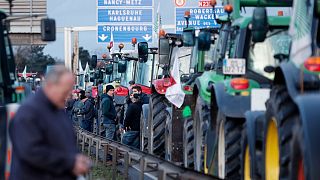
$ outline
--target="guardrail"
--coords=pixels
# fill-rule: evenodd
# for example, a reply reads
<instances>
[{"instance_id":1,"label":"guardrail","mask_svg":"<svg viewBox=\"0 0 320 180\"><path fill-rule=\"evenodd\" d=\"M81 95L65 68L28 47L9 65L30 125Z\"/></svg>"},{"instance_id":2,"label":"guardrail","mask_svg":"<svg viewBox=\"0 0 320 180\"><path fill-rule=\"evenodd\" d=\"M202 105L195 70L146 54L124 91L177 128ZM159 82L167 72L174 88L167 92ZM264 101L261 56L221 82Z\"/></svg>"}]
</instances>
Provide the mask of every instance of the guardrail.
<instances>
[{"instance_id":1,"label":"guardrail","mask_svg":"<svg viewBox=\"0 0 320 180\"><path fill-rule=\"evenodd\" d=\"M190 180L195 179L199 179L203 180L210 179L219 179L214 177L210 176L182 167L176 165L172 163L159 158L153 155L148 154L144 152L105 138L76 127L77 141L80 149L83 153L86 152L89 156L93 158L95 163L101 162L106 165L107 154L112 155L112 175L113 179L115 179L119 165L122 164L122 172L125 179L129 179L129 167L132 167L140 172L139 179L143 180L146 174L152 175L156 179L162 180L169 179L186 179ZM135 179L138 177L134 177Z\"/></svg>"}]
</instances>

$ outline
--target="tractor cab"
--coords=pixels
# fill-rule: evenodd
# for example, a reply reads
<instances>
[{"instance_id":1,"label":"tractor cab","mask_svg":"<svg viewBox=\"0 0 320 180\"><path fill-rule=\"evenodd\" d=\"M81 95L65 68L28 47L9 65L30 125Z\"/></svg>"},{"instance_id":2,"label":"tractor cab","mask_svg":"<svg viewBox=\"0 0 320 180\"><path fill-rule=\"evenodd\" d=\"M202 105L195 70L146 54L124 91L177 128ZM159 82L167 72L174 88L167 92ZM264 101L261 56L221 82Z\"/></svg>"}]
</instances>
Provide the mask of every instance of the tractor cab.
<instances>
[{"instance_id":1,"label":"tractor cab","mask_svg":"<svg viewBox=\"0 0 320 180\"><path fill-rule=\"evenodd\" d=\"M165 94L167 88L174 84L175 83L173 79L171 74L171 70L173 66L175 60L179 59L180 61L180 66L179 70L183 73L187 71L190 61L189 63L186 57L191 55L190 49L184 48L182 46L182 36L179 34L174 34L168 33L164 36L159 38L159 52L157 64L155 65L155 69L153 81L153 86L155 91L160 94Z\"/></svg>"}]
</instances>

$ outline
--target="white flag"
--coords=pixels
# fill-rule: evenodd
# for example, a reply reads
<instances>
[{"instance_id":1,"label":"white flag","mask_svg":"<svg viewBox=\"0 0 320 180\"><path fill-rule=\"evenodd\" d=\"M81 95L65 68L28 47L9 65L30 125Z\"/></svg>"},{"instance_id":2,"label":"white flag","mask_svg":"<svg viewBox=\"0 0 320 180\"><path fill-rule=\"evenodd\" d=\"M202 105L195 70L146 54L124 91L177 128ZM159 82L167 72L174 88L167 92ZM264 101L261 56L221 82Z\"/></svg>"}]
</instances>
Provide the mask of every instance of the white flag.
<instances>
[{"instance_id":1,"label":"white flag","mask_svg":"<svg viewBox=\"0 0 320 180\"><path fill-rule=\"evenodd\" d=\"M304 1L299 0L301 1L296 0L298 1L294 1L293 10L290 26L289 33L290 34L292 38L291 49L291 59L297 67L300 67L303 62L309 57L312 55L312 51L311 47L312 41L311 33L313 17L314 1L310 1L309 5Z\"/></svg>"},{"instance_id":2,"label":"white flag","mask_svg":"<svg viewBox=\"0 0 320 180\"><path fill-rule=\"evenodd\" d=\"M160 8L160 1L159 1L156 14L154 22L154 30L153 35L154 35L153 39L153 43L157 43L157 41L155 40L159 39L159 32L161 28L161 23Z\"/></svg>"},{"instance_id":3,"label":"white flag","mask_svg":"<svg viewBox=\"0 0 320 180\"><path fill-rule=\"evenodd\" d=\"M175 52L175 58L172 71L171 72L171 78L172 76L175 81L175 84L167 88L165 96L169 101L177 107L180 108L182 105L184 101L185 94L182 90L181 86L179 69L180 65L180 61L178 57L179 53L179 49L176 54Z\"/></svg>"},{"instance_id":4,"label":"white flag","mask_svg":"<svg viewBox=\"0 0 320 180\"><path fill-rule=\"evenodd\" d=\"M27 74L26 76L27 72L26 74L27 70L27 68L26 65L22 74L22 76L25 80L27 78Z\"/></svg>"},{"instance_id":5,"label":"white flag","mask_svg":"<svg viewBox=\"0 0 320 180\"><path fill-rule=\"evenodd\" d=\"M84 73L84 71L82 67L81 62L78 63L79 72L77 73L82 74Z\"/></svg>"}]
</instances>

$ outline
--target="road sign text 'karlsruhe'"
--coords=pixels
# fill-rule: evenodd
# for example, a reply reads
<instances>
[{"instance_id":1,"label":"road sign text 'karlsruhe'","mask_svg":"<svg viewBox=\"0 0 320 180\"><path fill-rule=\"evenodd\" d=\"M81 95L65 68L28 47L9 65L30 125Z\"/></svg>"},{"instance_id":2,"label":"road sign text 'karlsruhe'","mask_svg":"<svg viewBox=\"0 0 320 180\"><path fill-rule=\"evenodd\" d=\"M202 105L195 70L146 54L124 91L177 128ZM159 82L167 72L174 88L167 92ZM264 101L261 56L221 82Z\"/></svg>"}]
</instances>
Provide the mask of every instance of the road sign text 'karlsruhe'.
<instances>
[{"instance_id":1,"label":"road sign text 'karlsruhe'","mask_svg":"<svg viewBox=\"0 0 320 180\"><path fill-rule=\"evenodd\" d=\"M152 41L153 25L154 14L153 9L153 0L97 0L97 42L100 43L108 43L111 38L111 33L112 31L114 41L117 42L130 43L133 37L137 38L138 41L145 41L150 42Z\"/></svg>"}]
</instances>

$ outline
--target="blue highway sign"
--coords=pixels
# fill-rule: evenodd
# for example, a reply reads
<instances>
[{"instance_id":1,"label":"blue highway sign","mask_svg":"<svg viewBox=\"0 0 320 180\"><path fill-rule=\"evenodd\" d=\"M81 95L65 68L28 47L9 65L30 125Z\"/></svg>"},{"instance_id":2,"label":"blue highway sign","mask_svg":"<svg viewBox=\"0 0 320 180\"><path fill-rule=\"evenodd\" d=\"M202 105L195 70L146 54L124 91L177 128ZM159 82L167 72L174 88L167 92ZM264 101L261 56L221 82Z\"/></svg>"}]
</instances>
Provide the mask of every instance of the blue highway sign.
<instances>
[{"instance_id":1,"label":"blue highway sign","mask_svg":"<svg viewBox=\"0 0 320 180\"><path fill-rule=\"evenodd\" d=\"M113 38L115 43L121 43L119 42L126 43L130 43L133 37L137 38L137 41L140 42L144 41L145 42L152 42L152 34L153 30L152 25L98 25L97 28L97 37L98 43L110 43L111 33L112 30Z\"/></svg>"},{"instance_id":2,"label":"blue highway sign","mask_svg":"<svg viewBox=\"0 0 320 180\"><path fill-rule=\"evenodd\" d=\"M184 8L176 8L176 33L181 33L186 26L186 21L184 17L185 10L186 11L190 11L191 18L189 20L189 27L194 27L195 29L199 29L209 27L219 27L219 23L218 25L215 20L218 17L226 14L224 11L223 7L216 7L215 10L215 16L212 8L200 8L202 7L196 8L188 8L182 7Z\"/></svg>"},{"instance_id":3,"label":"blue highway sign","mask_svg":"<svg viewBox=\"0 0 320 180\"><path fill-rule=\"evenodd\" d=\"M98 0L98 7L101 6L118 7L124 7L133 6L138 7L136 6L143 7L141 6L148 7L146 6L151 7L153 4L153 0Z\"/></svg>"},{"instance_id":4,"label":"blue highway sign","mask_svg":"<svg viewBox=\"0 0 320 180\"><path fill-rule=\"evenodd\" d=\"M121 23L126 22L145 23L149 23L151 24L153 19L152 18L153 13L151 8L145 9L140 8L122 9L118 9L120 8L114 9L109 8L107 9L98 9L98 23Z\"/></svg>"}]
</instances>

